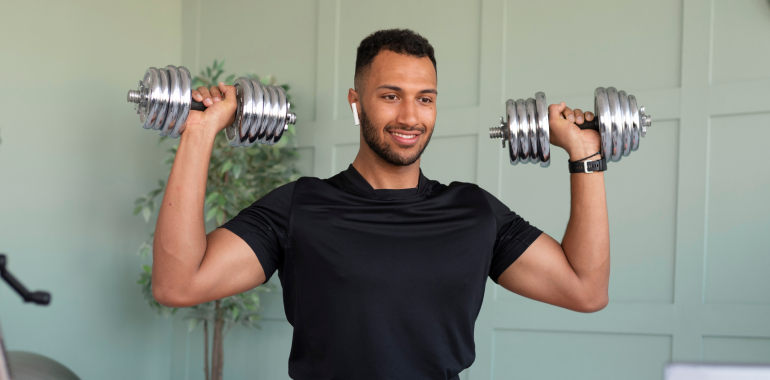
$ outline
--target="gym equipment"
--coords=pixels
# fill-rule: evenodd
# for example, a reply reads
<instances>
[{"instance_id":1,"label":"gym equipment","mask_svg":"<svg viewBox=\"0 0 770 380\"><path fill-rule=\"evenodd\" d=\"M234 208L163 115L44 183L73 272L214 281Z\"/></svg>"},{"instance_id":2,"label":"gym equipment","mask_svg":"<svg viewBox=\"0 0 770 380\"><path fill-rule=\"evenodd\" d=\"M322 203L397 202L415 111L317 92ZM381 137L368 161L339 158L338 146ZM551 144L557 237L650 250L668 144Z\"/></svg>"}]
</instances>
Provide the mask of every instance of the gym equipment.
<instances>
[{"instance_id":1,"label":"gym equipment","mask_svg":"<svg viewBox=\"0 0 770 380\"><path fill-rule=\"evenodd\" d=\"M54 380L78 380L77 376L62 365L55 361L41 355L25 352L6 352L1 331L0 332L0 380ZM32 302L39 305L49 305L51 298L50 293L43 291L31 292L7 270L7 259L5 254L0 254L0 277L20 295L25 302Z\"/></svg>"},{"instance_id":2,"label":"gym equipment","mask_svg":"<svg viewBox=\"0 0 770 380\"><path fill-rule=\"evenodd\" d=\"M607 161L617 161L638 149L641 137L645 137L647 128L651 126L651 116L647 114L644 107L638 107L636 98L612 87L605 88L599 87L594 92L595 108L595 119L577 126L581 129L594 129L601 135L601 156ZM501 138L504 149L507 141L511 165L526 163L540 163L541 167L548 167L550 163L550 142L548 108L544 92L537 92L534 98L514 100L510 99L506 102L506 118L500 117L500 126L490 128L490 139Z\"/></svg>"},{"instance_id":3,"label":"gym equipment","mask_svg":"<svg viewBox=\"0 0 770 380\"><path fill-rule=\"evenodd\" d=\"M191 98L191 85L192 81L190 73L185 67L169 65L164 68L149 67L145 73L136 90L128 90L127 101L134 104L144 129L160 130L160 135L178 138L181 134L179 130L186 120L190 110L204 111L207 107ZM278 142L289 124L296 124L296 115L290 111L290 104L282 87L267 85L246 77L240 77L235 82L238 103L234 122L224 130L230 145L247 147L257 143L272 145Z\"/></svg>"}]
</instances>

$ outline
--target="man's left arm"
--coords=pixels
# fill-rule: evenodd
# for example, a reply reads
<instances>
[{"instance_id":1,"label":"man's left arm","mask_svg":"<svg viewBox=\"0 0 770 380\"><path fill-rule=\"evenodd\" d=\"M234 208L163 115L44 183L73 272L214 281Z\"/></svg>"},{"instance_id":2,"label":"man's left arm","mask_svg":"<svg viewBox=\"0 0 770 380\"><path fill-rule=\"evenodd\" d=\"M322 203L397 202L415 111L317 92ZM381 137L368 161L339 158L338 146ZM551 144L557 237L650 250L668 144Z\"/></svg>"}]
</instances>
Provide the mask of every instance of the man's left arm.
<instances>
[{"instance_id":1,"label":"man's left arm","mask_svg":"<svg viewBox=\"0 0 770 380\"><path fill-rule=\"evenodd\" d=\"M608 219L603 172L570 174L571 190L571 206L569 222L561 244L543 232L521 256L500 275L497 282L508 290L529 298L580 312L594 312L602 309L607 305L610 264L610 248ZM599 152L600 138L596 131L579 129L576 124L582 124L584 118L589 121L594 118L590 112L584 113L578 109L573 111L563 103L549 106L549 125L552 143L565 149L573 162ZM597 155L588 160L601 159Z\"/></svg>"}]
</instances>

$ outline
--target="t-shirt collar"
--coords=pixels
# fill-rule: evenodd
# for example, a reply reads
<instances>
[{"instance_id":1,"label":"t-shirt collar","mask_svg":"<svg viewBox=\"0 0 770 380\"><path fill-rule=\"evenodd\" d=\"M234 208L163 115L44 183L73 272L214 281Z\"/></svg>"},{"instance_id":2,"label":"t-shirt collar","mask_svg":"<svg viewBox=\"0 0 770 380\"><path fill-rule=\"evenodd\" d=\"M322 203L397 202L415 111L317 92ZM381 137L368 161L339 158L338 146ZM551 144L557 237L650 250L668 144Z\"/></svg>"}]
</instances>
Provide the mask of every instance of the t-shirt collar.
<instances>
[{"instance_id":1,"label":"t-shirt collar","mask_svg":"<svg viewBox=\"0 0 770 380\"><path fill-rule=\"evenodd\" d=\"M415 188L399 189L374 189L358 171L350 164L348 169L342 172L346 179L356 188L365 194L380 198L406 198L423 194L427 188L428 180L423 174L421 168L418 182L418 186Z\"/></svg>"}]
</instances>

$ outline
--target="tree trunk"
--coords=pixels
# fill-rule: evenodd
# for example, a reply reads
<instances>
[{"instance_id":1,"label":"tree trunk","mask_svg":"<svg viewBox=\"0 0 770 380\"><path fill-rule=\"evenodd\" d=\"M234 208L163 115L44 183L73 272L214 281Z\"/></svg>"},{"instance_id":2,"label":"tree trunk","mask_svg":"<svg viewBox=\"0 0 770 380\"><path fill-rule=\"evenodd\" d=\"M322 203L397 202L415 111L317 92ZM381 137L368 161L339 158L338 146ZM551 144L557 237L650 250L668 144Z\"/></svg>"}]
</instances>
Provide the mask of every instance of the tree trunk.
<instances>
[{"instance_id":1,"label":"tree trunk","mask_svg":"<svg viewBox=\"0 0 770 380\"><path fill-rule=\"evenodd\" d=\"M223 366L224 362L223 351L223 332L225 323L224 318L224 310L220 308L221 301L217 300L215 304L215 315L214 334L212 350L212 357L211 380L222 380L223 376Z\"/></svg>"},{"instance_id":2,"label":"tree trunk","mask_svg":"<svg viewBox=\"0 0 770 380\"><path fill-rule=\"evenodd\" d=\"M208 321L204 321L203 329L204 333L204 364L205 380L210 380L209 360L209 356L208 349L209 351L208 333Z\"/></svg>"}]
</instances>

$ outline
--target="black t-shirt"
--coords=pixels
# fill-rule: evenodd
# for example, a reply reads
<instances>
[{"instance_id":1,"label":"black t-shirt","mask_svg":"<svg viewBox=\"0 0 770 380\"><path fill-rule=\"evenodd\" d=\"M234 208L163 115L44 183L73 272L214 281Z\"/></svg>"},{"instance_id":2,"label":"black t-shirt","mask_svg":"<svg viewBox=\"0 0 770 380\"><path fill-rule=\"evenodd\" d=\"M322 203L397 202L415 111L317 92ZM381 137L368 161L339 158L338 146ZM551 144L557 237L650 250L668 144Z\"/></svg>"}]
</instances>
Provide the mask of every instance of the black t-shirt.
<instances>
[{"instance_id":1,"label":"black t-shirt","mask_svg":"<svg viewBox=\"0 0 770 380\"><path fill-rule=\"evenodd\" d=\"M475 360L474 325L481 306L487 275L494 281L522 254L541 232L509 209L492 195L473 184L454 182L447 186L420 176L417 189L374 190L352 165L345 171L326 180L305 177L274 190L245 209L223 226L242 238L255 251L268 280L277 269L283 289L285 314L294 328L288 375L297 380L336 379L352 380L405 379L454 379Z\"/></svg>"}]
</instances>

